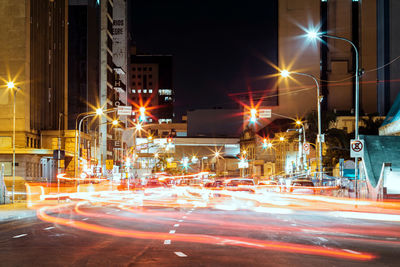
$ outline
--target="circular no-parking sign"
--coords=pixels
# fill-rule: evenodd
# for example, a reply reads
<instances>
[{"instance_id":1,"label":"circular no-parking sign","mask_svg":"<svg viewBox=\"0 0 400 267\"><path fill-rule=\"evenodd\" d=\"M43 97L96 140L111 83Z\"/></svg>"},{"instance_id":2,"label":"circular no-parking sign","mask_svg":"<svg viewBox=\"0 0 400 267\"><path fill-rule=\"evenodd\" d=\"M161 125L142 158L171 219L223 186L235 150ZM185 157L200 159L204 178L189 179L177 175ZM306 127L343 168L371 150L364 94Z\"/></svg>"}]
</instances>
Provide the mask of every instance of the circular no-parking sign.
<instances>
[{"instance_id":1,"label":"circular no-parking sign","mask_svg":"<svg viewBox=\"0 0 400 267\"><path fill-rule=\"evenodd\" d=\"M362 151L363 147L363 145L361 141L358 140L356 141L351 144L351 148L354 152L358 152Z\"/></svg>"},{"instance_id":2,"label":"circular no-parking sign","mask_svg":"<svg viewBox=\"0 0 400 267\"><path fill-rule=\"evenodd\" d=\"M310 144L308 143L304 143L303 146L304 151L309 151L310 147Z\"/></svg>"}]
</instances>

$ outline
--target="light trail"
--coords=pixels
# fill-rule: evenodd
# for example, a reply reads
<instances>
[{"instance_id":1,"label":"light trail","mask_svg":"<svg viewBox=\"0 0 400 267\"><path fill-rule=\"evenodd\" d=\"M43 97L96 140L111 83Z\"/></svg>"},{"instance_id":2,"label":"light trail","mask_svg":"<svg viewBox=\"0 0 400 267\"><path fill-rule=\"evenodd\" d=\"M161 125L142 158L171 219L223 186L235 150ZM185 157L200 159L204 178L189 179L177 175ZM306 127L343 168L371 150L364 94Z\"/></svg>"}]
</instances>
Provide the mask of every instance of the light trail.
<instances>
[{"instance_id":1,"label":"light trail","mask_svg":"<svg viewBox=\"0 0 400 267\"><path fill-rule=\"evenodd\" d=\"M128 230L102 226L79 221L73 221L59 217L50 216L46 212L54 212L55 208L53 207L42 207L37 211L37 215L41 220L66 226L101 234L140 239L161 240L166 240L195 243L210 244L220 244L244 247L261 249L278 251L305 254L324 256L339 258L343 258L355 260L365 261L374 259L376 256L370 253L358 252L355 254L339 249L322 247L274 241L266 241L247 238L242 238L227 236L216 236L192 234L176 234L172 235L160 232L148 232L133 230Z\"/></svg>"}]
</instances>

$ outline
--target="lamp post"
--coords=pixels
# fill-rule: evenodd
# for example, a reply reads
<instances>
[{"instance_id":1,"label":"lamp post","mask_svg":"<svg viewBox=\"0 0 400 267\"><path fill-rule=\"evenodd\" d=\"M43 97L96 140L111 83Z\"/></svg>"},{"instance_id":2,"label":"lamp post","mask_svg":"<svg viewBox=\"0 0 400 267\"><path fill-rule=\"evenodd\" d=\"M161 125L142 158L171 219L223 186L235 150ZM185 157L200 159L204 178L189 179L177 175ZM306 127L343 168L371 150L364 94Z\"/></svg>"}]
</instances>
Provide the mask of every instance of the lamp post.
<instances>
[{"instance_id":1,"label":"lamp post","mask_svg":"<svg viewBox=\"0 0 400 267\"><path fill-rule=\"evenodd\" d=\"M356 46L353 42L348 39L341 37L329 35L323 33L319 33L315 31L308 31L307 36L312 39L320 39L320 37L324 37L334 39L341 40L346 42L350 44L353 48L355 52L356 61L355 64L356 64L355 69L355 139L359 141L359 54L358 50ZM358 198L358 159L356 156L355 161L355 184L356 198Z\"/></svg>"},{"instance_id":2,"label":"lamp post","mask_svg":"<svg viewBox=\"0 0 400 267\"><path fill-rule=\"evenodd\" d=\"M79 168L80 162L79 163L80 151L80 138L81 128L82 122L86 119L91 117L98 116L105 114L111 113L115 111L116 109L113 108L105 111L99 108L94 112L87 113L83 113L78 115L77 118L77 120L80 115L87 114L82 118L80 119L78 129L78 136L75 135L75 151L74 155L76 156L75 159L76 160L77 159L78 161L77 166L78 164L78 168L76 168L76 163L75 165L75 178L77 174L78 173L76 173ZM77 128L76 130L75 128L75 134L76 132ZM78 149L77 147L76 143L77 145L78 143ZM77 139L78 137L78 141L77 143Z\"/></svg>"},{"instance_id":3,"label":"lamp post","mask_svg":"<svg viewBox=\"0 0 400 267\"><path fill-rule=\"evenodd\" d=\"M15 86L14 82L11 81L7 83L8 90L9 89L13 91L13 138L12 136L13 142L13 150L12 171L13 175L12 192L12 203L14 203L15 199L15 131L16 111L16 95L17 91L19 91L22 89L19 87L15 87Z\"/></svg>"},{"instance_id":4,"label":"lamp post","mask_svg":"<svg viewBox=\"0 0 400 267\"><path fill-rule=\"evenodd\" d=\"M298 72L290 72L286 70L281 70L281 76L283 77L287 77L291 75L289 74L294 74L307 77L312 78L316 85L317 93L317 98L318 118L318 136L317 140L318 142L319 162L318 166L319 172L319 178L321 185L322 183L322 152L321 123L321 101L319 84L317 80L314 75Z\"/></svg>"}]
</instances>

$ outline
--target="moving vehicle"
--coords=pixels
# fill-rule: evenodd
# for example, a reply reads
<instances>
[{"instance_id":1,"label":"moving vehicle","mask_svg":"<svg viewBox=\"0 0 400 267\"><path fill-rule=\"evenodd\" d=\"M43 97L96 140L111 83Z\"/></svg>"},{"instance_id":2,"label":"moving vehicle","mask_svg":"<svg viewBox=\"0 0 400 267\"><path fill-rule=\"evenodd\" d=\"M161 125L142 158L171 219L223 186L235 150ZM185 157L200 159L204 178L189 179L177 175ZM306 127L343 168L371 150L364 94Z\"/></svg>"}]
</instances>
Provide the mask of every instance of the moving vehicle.
<instances>
[{"instance_id":1,"label":"moving vehicle","mask_svg":"<svg viewBox=\"0 0 400 267\"><path fill-rule=\"evenodd\" d=\"M254 190L255 184L253 180L254 179L237 178L233 178L235 179L230 179L225 181L224 184L225 189L231 191L242 191L254 193L256 191Z\"/></svg>"},{"instance_id":2,"label":"moving vehicle","mask_svg":"<svg viewBox=\"0 0 400 267\"><path fill-rule=\"evenodd\" d=\"M289 192L297 194L313 194L315 193L314 186L313 182L311 180L303 179L299 179L297 180L293 180L289 188Z\"/></svg>"}]
</instances>

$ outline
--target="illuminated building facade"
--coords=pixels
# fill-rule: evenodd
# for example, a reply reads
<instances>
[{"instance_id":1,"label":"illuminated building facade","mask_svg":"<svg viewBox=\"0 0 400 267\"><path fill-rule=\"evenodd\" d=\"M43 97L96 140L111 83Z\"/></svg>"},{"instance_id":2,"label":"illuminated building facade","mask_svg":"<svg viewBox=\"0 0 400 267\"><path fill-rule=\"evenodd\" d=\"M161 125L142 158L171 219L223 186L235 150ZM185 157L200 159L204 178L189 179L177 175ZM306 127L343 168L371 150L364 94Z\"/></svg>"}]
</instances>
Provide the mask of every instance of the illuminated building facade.
<instances>
[{"instance_id":1,"label":"illuminated building facade","mask_svg":"<svg viewBox=\"0 0 400 267\"><path fill-rule=\"evenodd\" d=\"M0 164L4 164L6 177L11 175L12 163L13 102L12 94L5 83L10 80L14 81L16 87L20 87L20 91L16 93L16 123L15 127L16 135L16 176L32 179L39 177L52 177L55 169L55 163L52 158L53 150L57 148L58 129L62 130L67 127L68 108L67 104L68 72L68 0L49 1L35 0L28 1L16 0L14 1L0 1L0 25L2 36L0 43L0 75L1 79L0 90L0 122L2 126L0 130ZM48 147L44 145L43 139L46 131L56 130L57 134L50 137L55 139L54 147Z\"/></svg>"},{"instance_id":2,"label":"illuminated building facade","mask_svg":"<svg viewBox=\"0 0 400 267\"><path fill-rule=\"evenodd\" d=\"M147 122L172 123L174 116L173 110L174 92L172 74L172 55L136 55L136 49L132 47L129 65L129 79L128 102L135 103L136 107L133 103L133 110L138 109L136 106L142 106L145 103L149 103L146 107L152 115L147 118ZM131 120L135 121L138 119L134 116Z\"/></svg>"}]
</instances>

